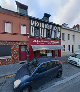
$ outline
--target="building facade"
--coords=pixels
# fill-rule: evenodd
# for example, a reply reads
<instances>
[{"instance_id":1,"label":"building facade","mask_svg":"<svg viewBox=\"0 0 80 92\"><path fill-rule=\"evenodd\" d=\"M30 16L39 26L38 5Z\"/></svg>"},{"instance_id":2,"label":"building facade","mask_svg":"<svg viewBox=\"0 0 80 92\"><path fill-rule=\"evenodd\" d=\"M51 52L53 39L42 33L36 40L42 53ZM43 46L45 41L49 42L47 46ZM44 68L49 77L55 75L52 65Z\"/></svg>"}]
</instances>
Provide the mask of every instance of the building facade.
<instances>
[{"instance_id":1,"label":"building facade","mask_svg":"<svg viewBox=\"0 0 80 92\"><path fill-rule=\"evenodd\" d=\"M54 57L58 56L56 57L61 57L61 48L62 50L61 41L61 26L55 24L51 22L49 22L49 19L50 15L45 13L43 18L42 19L38 19L36 18L30 17L30 31L29 46L30 56L30 60L32 60L36 57L39 58L44 56L51 57L49 56Z\"/></svg>"},{"instance_id":2,"label":"building facade","mask_svg":"<svg viewBox=\"0 0 80 92\"><path fill-rule=\"evenodd\" d=\"M69 55L76 52L80 50L80 39L79 41L80 37L80 29L78 28L76 27L78 26L72 27L74 28L64 27L64 25L61 29L61 44L64 48L62 51L62 56Z\"/></svg>"},{"instance_id":3,"label":"building facade","mask_svg":"<svg viewBox=\"0 0 80 92\"><path fill-rule=\"evenodd\" d=\"M0 65L2 65L14 63L28 59L27 58L27 52L28 42L29 34L30 26L29 28L30 22L29 17L25 16L26 15L21 15L20 12L15 12L5 9L1 7L0 8ZM17 2L17 7L20 8L22 7L19 7L23 5L21 5L18 3Z\"/></svg>"}]
</instances>

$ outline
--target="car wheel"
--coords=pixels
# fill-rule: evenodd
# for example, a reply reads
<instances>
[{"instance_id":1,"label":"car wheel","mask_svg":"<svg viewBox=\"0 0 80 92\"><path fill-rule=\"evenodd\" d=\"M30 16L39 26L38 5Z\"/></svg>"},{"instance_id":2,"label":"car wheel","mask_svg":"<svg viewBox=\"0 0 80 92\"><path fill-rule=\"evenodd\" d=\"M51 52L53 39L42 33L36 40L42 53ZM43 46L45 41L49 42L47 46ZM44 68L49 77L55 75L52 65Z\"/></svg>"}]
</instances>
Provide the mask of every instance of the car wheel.
<instances>
[{"instance_id":1,"label":"car wheel","mask_svg":"<svg viewBox=\"0 0 80 92\"><path fill-rule=\"evenodd\" d=\"M56 77L59 78L62 76L62 71L59 71Z\"/></svg>"},{"instance_id":2,"label":"car wheel","mask_svg":"<svg viewBox=\"0 0 80 92\"><path fill-rule=\"evenodd\" d=\"M21 92L31 92L31 87L30 87L23 89L23 91Z\"/></svg>"}]
</instances>

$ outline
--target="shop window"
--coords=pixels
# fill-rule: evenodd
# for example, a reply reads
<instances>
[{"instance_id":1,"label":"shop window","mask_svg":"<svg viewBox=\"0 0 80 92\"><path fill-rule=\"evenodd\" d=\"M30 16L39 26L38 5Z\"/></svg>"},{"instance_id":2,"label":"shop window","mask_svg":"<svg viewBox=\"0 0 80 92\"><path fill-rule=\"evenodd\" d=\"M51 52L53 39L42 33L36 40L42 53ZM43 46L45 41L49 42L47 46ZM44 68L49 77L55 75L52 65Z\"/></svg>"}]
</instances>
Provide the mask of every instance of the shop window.
<instances>
[{"instance_id":1,"label":"shop window","mask_svg":"<svg viewBox=\"0 0 80 92\"><path fill-rule=\"evenodd\" d=\"M34 35L35 37L39 37L40 35L40 28L39 27L35 27L34 31Z\"/></svg>"},{"instance_id":2,"label":"shop window","mask_svg":"<svg viewBox=\"0 0 80 92\"><path fill-rule=\"evenodd\" d=\"M40 50L40 56L47 56L46 50Z\"/></svg>"},{"instance_id":3,"label":"shop window","mask_svg":"<svg viewBox=\"0 0 80 92\"><path fill-rule=\"evenodd\" d=\"M55 50L55 56L58 57L58 50Z\"/></svg>"},{"instance_id":4,"label":"shop window","mask_svg":"<svg viewBox=\"0 0 80 92\"><path fill-rule=\"evenodd\" d=\"M12 23L8 22L6 22L5 25L5 32L10 33L12 33Z\"/></svg>"},{"instance_id":5,"label":"shop window","mask_svg":"<svg viewBox=\"0 0 80 92\"><path fill-rule=\"evenodd\" d=\"M65 45L63 45L63 49L64 47L63 51L65 51Z\"/></svg>"},{"instance_id":6,"label":"shop window","mask_svg":"<svg viewBox=\"0 0 80 92\"><path fill-rule=\"evenodd\" d=\"M21 25L21 34L26 34L26 25Z\"/></svg>"},{"instance_id":7,"label":"shop window","mask_svg":"<svg viewBox=\"0 0 80 92\"><path fill-rule=\"evenodd\" d=\"M47 56L52 56L52 51L50 50L47 51Z\"/></svg>"},{"instance_id":8,"label":"shop window","mask_svg":"<svg viewBox=\"0 0 80 92\"><path fill-rule=\"evenodd\" d=\"M11 51L11 46L3 45L1 45L0 48L0 57L7 56L12 56Z\"/></svg>"}]
</instances>

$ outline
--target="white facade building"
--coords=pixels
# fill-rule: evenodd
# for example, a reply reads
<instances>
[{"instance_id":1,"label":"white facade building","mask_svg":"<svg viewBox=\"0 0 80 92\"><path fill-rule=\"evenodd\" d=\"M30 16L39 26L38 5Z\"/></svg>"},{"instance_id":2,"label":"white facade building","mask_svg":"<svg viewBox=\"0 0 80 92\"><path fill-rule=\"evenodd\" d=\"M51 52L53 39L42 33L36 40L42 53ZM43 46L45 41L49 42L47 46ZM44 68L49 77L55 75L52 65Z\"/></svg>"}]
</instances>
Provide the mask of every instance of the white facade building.
<instances>
[{"instance_id":1,"label":"white facade building","mask_svg":"<svg viewBox=\"0 0 80 92\"><path fill-rule=\"evenodd\" d=\"M80 30L72 29L68 27L62 27L61 30L61 44L64 48L62 51L62 56L69 55L76 52L80 50Z\"/></svg>"}]
</instances>

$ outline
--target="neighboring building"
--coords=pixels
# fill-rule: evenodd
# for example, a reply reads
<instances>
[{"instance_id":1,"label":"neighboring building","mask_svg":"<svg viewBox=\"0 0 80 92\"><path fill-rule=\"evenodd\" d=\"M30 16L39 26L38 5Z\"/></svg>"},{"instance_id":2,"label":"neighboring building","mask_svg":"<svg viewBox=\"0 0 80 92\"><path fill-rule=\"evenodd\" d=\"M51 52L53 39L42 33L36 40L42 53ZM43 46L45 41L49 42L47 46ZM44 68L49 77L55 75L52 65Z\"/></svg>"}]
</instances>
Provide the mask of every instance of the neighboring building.
<instances>
[{"instance_id":1,"label":"neighboring building","mask_svg":"<svg viewBox=\"0 0 80 92\"><path fill-rule=\"evenodd\" d=\"M66 26L62 25L61 32L61 44L64 48L62 52L62 56L67 55L69 55L76 52L80 50L80 26L78 25L77 25L72 28L67 27L67 24Z\"/></svg>"},{"instance_id":2,"label":"neighboring building","mask_svg":"<svg viewBox=\"0 0 80 92\"><path fill-rule=\"evenodd\" d=\"M48 56L57 57L55 56L60 57L61 57L61 48L62 50L61 41L61 26L53 23L48 21L50 20L49 19L50 15L46 13L45 13L43 18L41 19L36 18L32 17L30 17L30 22L31 20L30 27L31 25L30 29L31 27L30 33L29 46L30 56L30 60L33 60L34 58L35 57L40 58L38 57Z\"/></svg>"},{"instance_id":3,"label":"neighboring building","mask_svg":"<svg viewBox=\"0 0 80 92\"><path fill-rule=\"evenodd\" d=\"M45 13L43 18L41 19L36 18L28 15L28 6L22 4L16 1L17 7L18 12L14 12L0 7L0 63L1 65L15 63L20 61L24 61L25 60L30 59L30 61L34 59L35 57L39 58L40 57L47 56L56 57L61 57L61 49L63 49L63 47L61 45L61 26L53 23L54 22L49 22L49 20L50 14Z\"/></svg>"},{"instance_id":4,"label":"neighboring building","mask_svg":"<svg viewBox=\"0 0 80 92\"><path fill-rule=\"evenodd\" d=\"M24 60L28 59L27 58L27 51L26 51L28 46L28 42L30 26L30 21L28 16L27 18L27 11L28 7L23 5L24 4L21 4L17 2L16 2L18 10L18 12L14 12L3 8L1 6L0 9L0 63L1 65L14 63L17 62ZM23 12L21 11L26 10Z\"/></svg>"}]
</instances>

